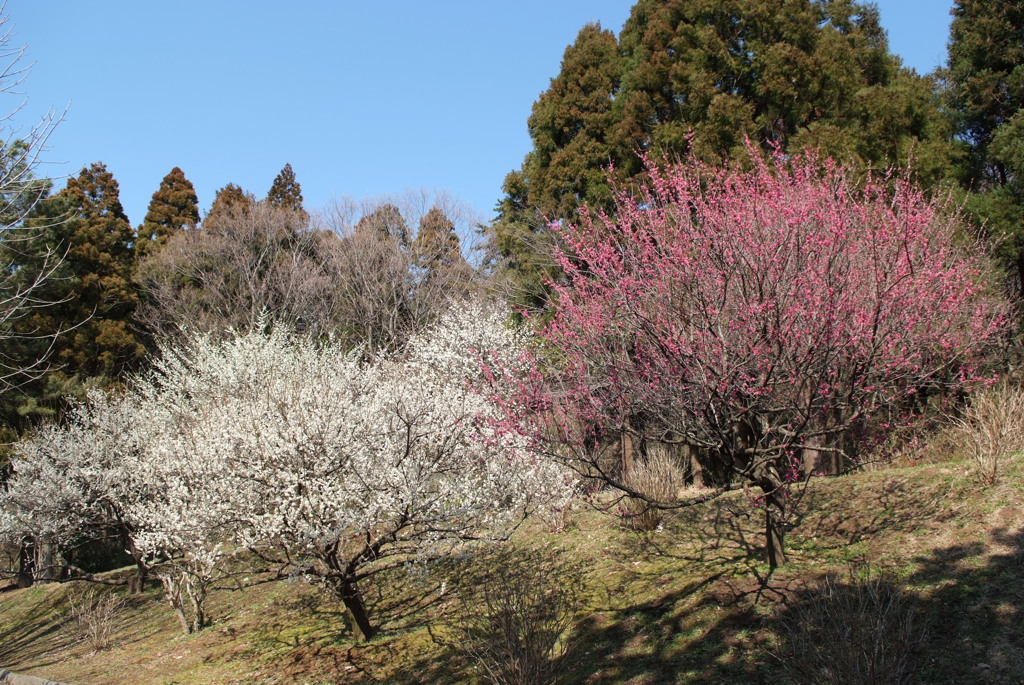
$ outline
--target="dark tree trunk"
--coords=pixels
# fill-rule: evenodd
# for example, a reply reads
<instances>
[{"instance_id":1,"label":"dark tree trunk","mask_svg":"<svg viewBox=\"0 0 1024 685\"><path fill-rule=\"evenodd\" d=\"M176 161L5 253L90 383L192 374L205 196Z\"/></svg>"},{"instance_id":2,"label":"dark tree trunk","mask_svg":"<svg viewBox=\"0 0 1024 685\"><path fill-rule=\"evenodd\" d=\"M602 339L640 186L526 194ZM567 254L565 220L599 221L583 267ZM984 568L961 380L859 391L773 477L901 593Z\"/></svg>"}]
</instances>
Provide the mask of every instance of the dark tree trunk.
<instances>
[{"instance_id":1,"label":"dark tree trunk","mask_svg":"<svg viewBox=\"0 0 1024 685\"><path fill-rule=\"evenodd\" d=\"M129 580L128 584L130 593L135 594L139 594L144 591L148 581L149 569L143 554L138 549L131 538L127 533L122 533L122 538L130 554L136 565L137 569L136 575Z\"/></svg>"},{"instance_id":2,"label":"dark tree trunk","mask_svg":"<svg viewBox=\"0 0 1024 685\"><path fill-rule=\"evenodd\" d=\"M771 571L786 563L784 543L785 494L781 482L765 491L765 504L766 536L765 540L767 560Z\"/></svg>"},{"instance_id":3,"label":"dark tree trunk","mask_svg":"<svg viewBox=\"0 0 1024 685\"><path fill-rule=\"evenodd\" d=\"M136 559L137 570L136 575L129 579L128 586L130 594L141 594L145 589L148 578L149 568L143 561Z\"/></svg>"},{"instance_id":4,"label":"dark tree trunk","mask_svg":"<svg viewBox=\"0 0 1024 685\"><path fill-rule=\"evenodd\" d=\"M346 579L335 582L336 593L345 605L353 633L358 641L362 642L371 639L376 633L376 629L371 623L363 599L355 581Z\"/></svg>"},{"instance_id":5,"label":"dark tree trunk","mask_svg":"<svg viewBox=\"0 0 1024 685\"><path fill-rule=\"evenodd\" d=\"M630 432L630 421L626 419L620 432L621 478L626 482L634 469L635 453L632 434Z\"/></svg>"},{"instance_id":6,"label":"dark tree trunk","mask_svg":"<svg viewBox=\"0 0 1024 685\"><path fill-rule=\"evenodd\" d=\"M22 539L19 551L19 569L17 579L17 587L22 588L31 587L35 581L36 571L36 546L34 537L30 536L26 536Z\"/></svg>"}]
</instances>

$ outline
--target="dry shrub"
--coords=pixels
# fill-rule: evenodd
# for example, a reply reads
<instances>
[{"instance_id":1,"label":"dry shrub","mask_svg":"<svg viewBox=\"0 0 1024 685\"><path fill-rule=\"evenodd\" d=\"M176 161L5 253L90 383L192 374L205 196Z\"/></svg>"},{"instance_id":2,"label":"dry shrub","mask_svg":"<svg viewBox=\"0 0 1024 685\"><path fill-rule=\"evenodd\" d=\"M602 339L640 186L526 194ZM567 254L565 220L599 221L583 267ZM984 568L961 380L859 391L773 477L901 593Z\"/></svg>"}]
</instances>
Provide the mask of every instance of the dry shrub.
<instances>
[{"instance_id":1,"label":"dry shrub","mask_svg":"<svg viewBox=\"0 0 1024 685\"><path fill-rule=\"evenodd\" d=\"M851 573L848 580L842 581L834 574L828 575L818 581L781 615L781 622L786 631L788 650L781 658L784 666L798 682L816 685L832 684L837 685L896 685L909 682L913 671L913 661L923 637L923 631L916 621L914 603L894 584L878 576Z\"/></svg>"},{"instance_id":2,"label":"dry shrub","mask_svg":"<svg viewBox=\"0 0 1024 685\"><path fill-rule=\"evenodd\" d=\"M633 490L659 502L673 502L686 487L685 474L677 461L673 456L662 451L655 451L644 460L637 461L624 477L625 484ZM653 531L659 526L665 515L665 511L651 506L645 501L639 498L627 497L623 503L623 518L627 525L637 531Z\"/></svg>"},{"instance_id":3,"label":"dry shrub","mask_svg":"<svg viewBox=\"0 0 1024 685\"><path fill-rule=\"evenodd\" d=\"M959 418L955 419L955 444L974 461L981 480L988 485L994 485L999 479L1002 460L1024 449L1024 390L1005 381L996 386L972 396L970 403Z\"/></svg>"},{"instance_id":4,"label":"dry shrub","mask_svg":"<svg viewBox=\"0 0 1024 685\"><path fill-rule=\"evenodd\" d=\"M487 569L479 574L463 576L459 593L459 614L453 626L460 639L460 646L477 665L487 681L499 685L546 685L554 681L559 671L556 660L570 651L567 635L575 623L583 602L583 575L579 567L564 560L561 553L555 550L523 550L510 548L482 555L478 568Z\"/></svg>"},{"instance_id":5,"label":"dry shrub","mask_svg":"<svg viewBox=\"0 0 1024 685\"><path fill-rule=\"evenodd\" d=\"M107 649L110 645L117 613L125 602L111 591L98 591L94 586L85 590L72 593L69 597L71 619L73 623L72 632L76 639L85 641L96 651Z\"/></svg>"}]
</instances>

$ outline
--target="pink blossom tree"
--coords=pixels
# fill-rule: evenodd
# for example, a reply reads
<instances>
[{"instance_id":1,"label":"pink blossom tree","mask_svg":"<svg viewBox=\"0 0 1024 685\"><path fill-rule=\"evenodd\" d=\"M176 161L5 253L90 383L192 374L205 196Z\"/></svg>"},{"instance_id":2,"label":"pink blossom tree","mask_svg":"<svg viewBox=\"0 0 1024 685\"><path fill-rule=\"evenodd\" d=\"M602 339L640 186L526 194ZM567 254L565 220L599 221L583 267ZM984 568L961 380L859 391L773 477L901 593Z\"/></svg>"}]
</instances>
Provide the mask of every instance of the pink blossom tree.
<instances>
[{"instance_id":1,"label":"pink blossom tree","mask_svg":"<svg viewBox=\"0 0 1024 685\"><path fill-rule=\"evenodd\" d=\"M681 507L709 497L673 502L652 501L597 455L612 436L686 444L731 482L758 489L766 513L766 558L772 569L785 562L783 535L787 482L799 473L798 455L805 449L840 450L836 438L883 407L903 402L915 392L961 390L978 378L977 361L1003 328L1002 302L988 284L987 259L978 245L966 243L955 211L927 197L900 177L856 182L834 163L810 156L761 158L753 152L747 168L712 169L692 160L660 168L649 164L647 185L636 193L620 192L612 215L583 213L580 222L553 227L560 240L556 256L565 273L549 320L540 329L541 343L514 412L549 454L655 507Z\"/></svg>"}]
</instances>

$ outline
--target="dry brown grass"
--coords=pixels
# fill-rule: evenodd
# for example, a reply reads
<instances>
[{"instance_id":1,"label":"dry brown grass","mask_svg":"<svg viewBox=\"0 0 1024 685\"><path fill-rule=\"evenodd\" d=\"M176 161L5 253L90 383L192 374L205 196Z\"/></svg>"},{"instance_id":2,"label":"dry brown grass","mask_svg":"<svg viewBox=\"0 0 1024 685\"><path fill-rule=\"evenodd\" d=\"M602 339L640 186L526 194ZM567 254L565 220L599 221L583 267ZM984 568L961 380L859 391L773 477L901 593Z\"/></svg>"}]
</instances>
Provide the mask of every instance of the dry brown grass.
<instances>
[{"instance_id":1,"label":"dry brown grass","mask_svg":"<svg viewBox=\"0 0 1024 685\"><path fill-rule=\"evenodd\" d=\"M636 462L633 467L624 477L625 484L634 490L654 500L667 503L676 500L680 492L686 488L684 472L674 457L661 451L656 451L645 459ZM628 497L623 501L624 520L629 527L637 531L653 531L661 524L665 516L665 511L651 506L642 499Z\"/></svg>"},{"instance_id":2,"label":"dry brown grass","mask_svg":"<svg viewBox=\"0 0 1024 685\"><path fill-rule=\"evenodd\" d=\"M986 485L995 485L1000 478L1005 461L1024 449L1024 389L1003 381L997 386L974 395L962 415L954 421L954 442L975 464L978 475Z\"/></svg>"}]
</instances>

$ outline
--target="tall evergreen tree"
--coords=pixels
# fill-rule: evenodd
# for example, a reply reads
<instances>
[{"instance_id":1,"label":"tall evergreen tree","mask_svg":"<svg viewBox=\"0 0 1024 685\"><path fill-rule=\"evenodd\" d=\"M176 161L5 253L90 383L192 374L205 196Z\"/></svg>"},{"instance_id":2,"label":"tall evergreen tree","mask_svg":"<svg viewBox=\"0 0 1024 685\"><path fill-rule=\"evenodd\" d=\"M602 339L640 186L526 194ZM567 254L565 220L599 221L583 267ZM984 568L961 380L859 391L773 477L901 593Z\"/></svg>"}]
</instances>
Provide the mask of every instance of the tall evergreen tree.
<instances>
[{"instance_id":1,"label":"tall evergreen tree","mask_svg":"<svg viewBox=\"0 0 1024 685\"><path fill-rule=\"evenodd\" d=\"M292 210L298 212L304 211L303 206L303 199L300 185L297 181L294 172L290 163L286 163L274 180L266 198L269 203L276 207Z\"/></svg>"},{"instance_id":2,"label":"tall evergreen tree","mask_svg":"<svg viewBox=\"0 0 1024 685\"><path fill-rule=\"evenodd\" d=\"M212 226L230 216L235 208L243 209L250 208L255 204L256 200L254 195L245 191L239 186L233 183L229 183L217 191L210 209L204 218L203 223L204 227Z\"/></svg>"},{"instance_id":3,"label":"tall evergreen tree","mask_svg":"<svg viewBox=\"0 0 1024 685\"><path fill-rule=\"evenodd\" d=\"M1024 3L1019 0L1002 0L995 2L984 0L956 0L952 11L953 19L950 26L949 61L950 89L961 135L970 143L972 151L971 183L982 188L1005 185L1013 172L993 152L992 145L1001 127L1007 126L1024 105Z\"/></svg>"},{"instance_id":4,"label":"tall evergreen tree","mask_svg":"<svg viewBox=\"0 0 1024 685\"><path fill-rule=\"evenodd\" d=\"M463 264L464 260L461 253L460 242L453 222L440 208L432 207L421 219L413 248L419 266L429 275L435 275Z\"/></svg>"},{"instance_id":5,"label":"tall evergreen tree","mask_svg":"<svg viewBox=\"0 0 1024 685\"><path fill-rule=\"evenodd\" d=\"M968 209L993 238L999 253L1016 283L1016 295L1024 299L1024 0L1003 0L994 3L981 0L957 0L953 6L949 48L948 85L952 108L957 118L958 133L970 146L970 162L964 166L963 181L976 194L969 200Z\"/></svg>"},{"instance_id":6,"label":"tall evergreen tree","mask_svg":"<svg viewBox=\"0 0 1024 685\"><path fill-rule=\"evenodd\" d=\"M62 375L97 379L102 383L115 382L124 371L140 361L146 350L133 324L132 317L138 301L138 293L133 281L134 259L134 233L120 203L118 183L103 163L94 163L69 180L62 191L41 206L35 221L53 226L53 234L65 253L63 268L67 276L63 301L40 312L56 320L48 325L71 329L56 340L54 358ZM64 222L55 222L54 217L66 217Z\"/></svg>"},{"instance_id":7,"label":"tall evergreen tree","mask_svg":"<svg viewBox=\"0 0 1024 685\"><path fill-rule=\"evenodd\" d=\"M162 246L178 231L195 228L200 220L197 196L194 187L179 167L174 167L163 179L158 189L152 197L144 223L138 227L135 248L140 259Z\"/></svg>"},{"instance_id":8,"label":"tall evergreen tree","mask_svg":"<svg viewBox=\"0 0 1024 685\"><path fill-rule=\"evenodd\" d=\"M607 167L617 159L610 140L613 118L614 97L619 88L620 64L618 45L614 33L601 28L599 24L588 24L579 33L574 43L566 49L559 74L534 105L527 125L534 145L523 166L530 181L528 189L529 203L545 216L560 217L571 215L581 203L610 208L611 198L606 181Z\"/></svg>"},{"instance_id":9,"label":"tall evergreen tree","mask_svg":"<svg viewBox=\"0 0 1024 685\"><path fill-rule=\"evenodd\" d=\"M845 160L875 165L906 164L914 146L947 146L950 130L941 128L933 82L901 69L898 58L891 54L875 6L846 0L730 0L699 2L688 0L639 0L623 29L620 42L626 66L617 102L620 112L617 135L620 146L676 153L691 145L702 158L714 161L737 155L746 139L787 148L814 146ZM909 110L902 118L886 110ZM873 125L882 117L883 126Z\"/></svg>"}]
</instances>

